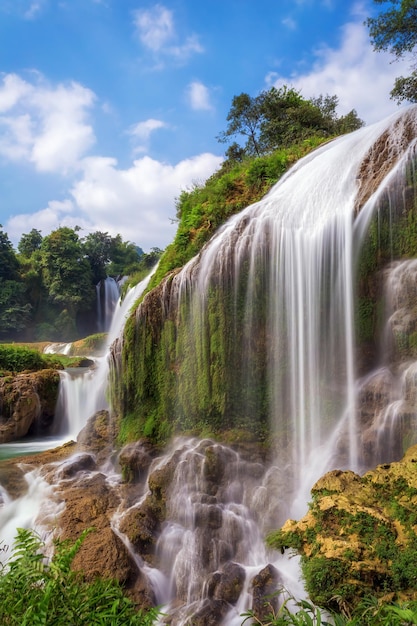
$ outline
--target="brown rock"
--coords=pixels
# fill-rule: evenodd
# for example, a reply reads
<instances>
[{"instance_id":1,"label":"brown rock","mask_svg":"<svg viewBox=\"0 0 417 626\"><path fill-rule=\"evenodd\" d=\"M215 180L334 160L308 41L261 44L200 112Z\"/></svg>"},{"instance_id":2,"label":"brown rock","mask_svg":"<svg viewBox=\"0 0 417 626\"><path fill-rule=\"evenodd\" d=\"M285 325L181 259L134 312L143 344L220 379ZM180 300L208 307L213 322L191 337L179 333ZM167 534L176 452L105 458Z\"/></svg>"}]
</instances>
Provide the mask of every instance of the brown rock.
<instances>
[{"instance_id":1,"label":"brown rock","mask_svg":"<svg viewBox=\"0 0 417 626\"><path fill-rule=\"evenodd\" d=\"M282 582L279 572L272 564L269 564L259 572L252 580L252 597L253 595L252 609L256 618L262 622L266 617L272 613L277 611L279 606L279 597L277 591L278 584Z\"/></svg>"},{"instance_id":2,"label":"brown rock","mask_svg":"<svg viewBox=\"0 0 417 626\"><path fill-rule=\"evenodd\" d=\"M17 374L16 376L0 378L0 443L6 443L24 437L30 429L35 427L41 431L50 426L52 422L59 388L59 375L57 371L49 369L35 372Z\"/></svg>"}]
</instances>

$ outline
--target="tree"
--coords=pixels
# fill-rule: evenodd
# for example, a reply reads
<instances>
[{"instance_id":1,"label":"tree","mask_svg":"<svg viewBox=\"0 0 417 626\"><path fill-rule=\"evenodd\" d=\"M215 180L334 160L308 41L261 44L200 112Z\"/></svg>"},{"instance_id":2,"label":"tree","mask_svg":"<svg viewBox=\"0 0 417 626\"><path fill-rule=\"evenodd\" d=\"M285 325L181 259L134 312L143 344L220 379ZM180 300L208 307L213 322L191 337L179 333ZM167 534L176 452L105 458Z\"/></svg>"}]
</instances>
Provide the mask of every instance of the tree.
<instances>
[{"instance_id":1,"label":"tree","mask_svg":"<svg viewBox=\"0 0 417 626\"><path fill-rule=\"evenodd\" d=\"M226 119L229 123L227 129L218 135L218 140L223 143L228 141L229 137L237 135L242 135L247 137L246 151L250 154L254 154L260 157L259 135L261 123L263 118L262 105L263 94L256 97L252 97L245 93L233 97L232 106Z\"/></svg>"},{"instance_id":2,"label":"tree","mask_svg":"<svg viewBox=\"0 0 417 626\"><path fill-rule=\"evenodd\" d=\"M111 257L113 246L113 238L106 232L97 231L90 234L83 240L83 246L84 252L90 264L93 275L93 282L96 284L107 276L106 268L111 259Z\"/></svg>"},{"instance_id":3,"label":"tree","mask_svg":"<svg viewBox=\"0 0 417 626\"><path fill-rule=\"evenodd\" d=\"M124 242L119 234L112 238L112 242L110 254L110 263L107 269L108 274L112 276L119 276L128 275L136 271L140 259L140 255L136 246L130 242Z\"/></svg>"},{"instance_id":4,"label":"tree","mask_svg":"<svg viewBox=\"0 0 417 626\"><path fill-rule=\"evenodd\" d=\"M43 238L40 231L34 228L30 232L26 234L22 234L21 238L18 244L18 250L20 254L29 258L35 251L40 249Z\"/></svg>"},{"instance_id":5,"label":"tree","mask_svg":"<svg viewBox=\"0 0 417 626\"><path fill-rule=\"evenodd\" d=\"M409 53L415 54L417 43L417 0L373 0L377 4L390 5L376 17L367 19L366 23L368 27L372 44L376 51L388 51L398 59ZM412 102L417 102L417 69L415 63L410 76L397 78L394 87L391 92L391 97L399 102L406 100Z\"/></svg>"},{"instance_id":6,"label":"tree","mask_svg":"<svg viewBox=\"0 0 417 626\"><path fill-rule=\"evenodd\" d=\"M65 321L65 330L70 334L75 334L77 313L88 310L95 298L95 291L92 280L92 271L89 263L84 255L80 239L76 231L67 227L61 227L51 233L43 239L40 252L41 256L40 260L44 285L47 289L50 302L56 305L62 320Z\"/></svg>"},{"instance_id":7,"label":"tree","mask_svg":"<svg viewBox=\"0 0 417 626\"><path fill-rule=\"evenodd\" d=\"M26 328L30 321L32 308L26 297L26 289L24 283L14 280L6 280L0 277L0 335L3 337L14 337Z\"/></svg>"},{"instance_id":8,"label":"tree","mask_svg":"<svg viewBox=\"0 0 417 626\"><path fill-rule=\"evenodd\" d=\"M242 161L245 156L259 156L280 148L288 147L313 135L331 136L354 130L364 125L354 109L339 119L336 111L338 103L338 96L320 96L309 100L304 98L298 90L284 85L278 89L274 87L260 93L256 98L243 93L233 98L231 108L227 118L228 124L227 129L218 136L218 141L227 142L231 136L247 136L246 145L242 149L235 141L226 152L228 162Z\"/></svg>"},{"instance_id":9,"label":"tree","mask_svg":"<svg viewBox=\"0 0 417 626\"><path fill-rule=\"evenodd\" d=\"M3 231L2 225L0 223L0 278L8 280L16 280L19 276L18 270L19 266L12 244L8 237L7 233Z\"/></svg>"}]
</instances>

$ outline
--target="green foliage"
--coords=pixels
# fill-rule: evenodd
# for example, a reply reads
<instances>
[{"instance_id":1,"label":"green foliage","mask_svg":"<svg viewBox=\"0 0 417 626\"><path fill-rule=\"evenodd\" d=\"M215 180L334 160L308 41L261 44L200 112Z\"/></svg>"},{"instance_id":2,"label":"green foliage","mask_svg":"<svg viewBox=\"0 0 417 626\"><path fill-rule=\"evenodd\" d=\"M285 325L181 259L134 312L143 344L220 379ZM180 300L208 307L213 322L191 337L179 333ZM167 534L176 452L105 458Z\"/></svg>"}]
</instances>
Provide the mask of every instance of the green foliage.
<instances>
[{"instance_id":1,"label":"green foliage","mask_svg":"<svg viewBox=\"0 0 417 626\"><path fill-rule=\"evenodd\" d=\"M257 624L262 626L284 626L288 625L297 626L343 626L348 623L342 617L335 614L330 617L331 621L327 621L328 617L322 611L322 610L307 600L301 600L297 601L286 593L287 597L277 610L273 609L270 603L271 612L266 618L261 619L255 615L254 611L250 610L240 616L244 618L242 626L250 620L251 625ZM291 602L292 606L288 606Z\"/></svg>"},{"instance_id":2,"label":"green foliage","mask_svg":"<svg viewBox=\"0 0 417 626\"><path fill-rule=\"evenodd\" d=\"M52 303L63 306L69 312L69 316L73 318L78 311L89 308L95 296L92 279L92 274L90 265L84 256L80 240L76 231L67 227L61 227L44 238L41 245L41 264L44 284L48 291L49 298Z\"/></svg>"},{"instance_id":3,"label":"green foliage","mask_svg":"<svg viewBox=\"0 0 417 626\"><path fill-rule=\"evenodd\" d=\"M32 308L30 303L26 302L26 290L23 283L13 280L6 280L0 277L0 335L4 336L15 337L20 331L24 330L30 318Z\"/></svg>"},{"instance_id":4,"label":"green foliage","mask_svg":"<svg viewBox=\"0 0 417 626\"><path fill-rule=\"evenodd\" d=\"M18 372L26 370L38 370L47 367L47 362L38 351L21 346L17 346L0 344L0 369L5 371Z\"/></svg>"},{"instance_id":5,"label":"green foliage","mask_svg":"<svg viewBox=\"0 0 417 626\"><path fill-rule=\"evenodd\" d=\"M12 244L8 237L7 233L4 232L0 223L0 279L5 280L16 280L18 277L18 262L14 253Z\"/></svg>"},{"instance_id":6,"label":"green foliage","mask_svg":"<svg viewBox=\"0 0 417 626\"><path fill-rule=\"evenodd\" d=\"M34 252L40 249L43 238L40 231L34 228L29 233L23 234L18 244L18 250L20 254L28 258L30 258Z\"/></svg>"},{"instance_id":7,"label":"green foliage","mask_svg":"<svg viewBox=\"0 0 417 626\"><path fill-rule=\"evenodd\" d=\"M388 51L397 58L401 58L406 54L412 53L414 57L417 44L417 8L415 0L373 0L377 4L386 4L387 8L374 18L368 18L367 23L372 44L377 51ZM409 77L398 77L390 96L399 102L406 100L417 103L417 73L414 69Z\"/></svg>"},{"instance_id":8,"label":"green foliage","mask_svg":"<svg viewBox=\"0 0 417 626\"><path fill-rule=\"evenodd\" d=\"M132 602L124 595L117 581L98 579L91 583L85 582L81 573L71 571L71 564L88 530L74 543L55 541L55 551L52 559L48 559L43 555L44 546L39 537L31 530L18 529L13 556L4 570L0 574L0 623L5 626L151 626L156 620L158 612L155 608L146 612L136 611Z\"/></svg>"},{"instance_id":9,"label":"green foliage","mask_svg":"<svg viewBox=\"0 0 417 626\"><path fill-rule=\"evenodd\" d=\"M332 136L359 128L364 123L358 117L356 111L352 110L346 115L340 118L336 114L338 100L336 96L322 96L308 100L302 97L298 90L284 86L278 89L274 87L264 91L254 98L243 92L233 98L231 108L227 117L228 125L226 130L218 135L219 142L227 142L230 137L241 136L247 138L244 148L239 150L239 145L234 142L227 152L227 157L233 161L243 161L243 155L259 157L272 151L298 143L314 135L328 138Z\"/></svg>"}]
</instances>

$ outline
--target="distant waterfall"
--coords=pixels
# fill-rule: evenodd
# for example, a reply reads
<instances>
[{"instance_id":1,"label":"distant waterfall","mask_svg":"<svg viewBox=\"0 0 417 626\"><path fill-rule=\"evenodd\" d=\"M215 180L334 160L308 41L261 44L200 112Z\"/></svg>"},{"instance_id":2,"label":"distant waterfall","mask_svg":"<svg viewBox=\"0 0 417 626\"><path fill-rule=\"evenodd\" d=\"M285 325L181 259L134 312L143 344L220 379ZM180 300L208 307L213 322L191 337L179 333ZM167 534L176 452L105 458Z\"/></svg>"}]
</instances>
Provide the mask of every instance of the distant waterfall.
<instances>
[{"instance_id":1,"label":"distant waterfall","mask_svg":"<svg viewBox=\"0 0 417 626\"><path fill-rule=\"evenodd\" d=\"M145 279L127 291L123 299L119 297L113 311L108 331L103 357L94 357L95 365L93 369L80 368L64 370L61 374L61 382L59 395L57 403L56 420L58 432L71 437L75 439L80 430L84 427L89 417L99 410L110 408L106 395L109 371L109 356L111 344L118 338L122 331L128 314L136 299L140 297L148 284L153 272L151 272Z\"/></svg>"},{"instance_id":2,"label":"distant waterfall","mask_svg":"<svg viewBox=\"0 0 417 626\"><path fill-rule=\"evenodd\" d=\"M102 280L96 285L97 303L97 329L102 332L107 332L111 325L113 316L120 294L119 284L113 277L107 277Z\"/></svg>"}]
</instances>

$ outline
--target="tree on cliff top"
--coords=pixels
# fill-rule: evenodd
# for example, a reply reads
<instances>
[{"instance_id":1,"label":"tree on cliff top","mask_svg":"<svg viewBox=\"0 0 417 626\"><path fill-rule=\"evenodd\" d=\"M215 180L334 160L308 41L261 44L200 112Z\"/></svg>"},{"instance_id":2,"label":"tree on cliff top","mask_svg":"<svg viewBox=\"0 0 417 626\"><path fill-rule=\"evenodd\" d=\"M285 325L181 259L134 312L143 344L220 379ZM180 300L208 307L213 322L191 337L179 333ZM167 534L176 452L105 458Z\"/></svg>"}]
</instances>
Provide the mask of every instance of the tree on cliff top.
<instances>
[{"instance_id":1,"label":"tree on cliff top","mask_svg":"<svg viewBox=\"0 0 417 626\"><path fill-rule=\"evenodd\" d=\"M277 149L286 148L314 135L328 137L357 129L363 125L363 121L359 119L355 110L350 111L346 116L338 117L337 113L338 97L328 95L310 99L305 99L300 92L287 86L263 91L253 98L244 92L234 97L227 117L228 127L218 135L217 139L222 143L228 142L231 137L246 137L245 147L241 149L235 141L226 152L226 157L233 161L241 161L244 156L257 157L270 153Z\"/></svg>"},{"instance_id":2,"label":"tree on cliff top","mask_svg":"<svg viewBox=\"0 0 417 626\"><path fill-rule=\"evenodd\" d=\"M417 103L417 62L416 58L417 42L417 0L373 0L377 4L390 5L376 17L367 19L366 23L369 28L371 41L376 51L388 51L398 59L410 52L414 57L411 74L407 77L402 76L396 79L394 87L391 92L391 97L399 102L406 101Z\"/></svg>"}]
</instances>

